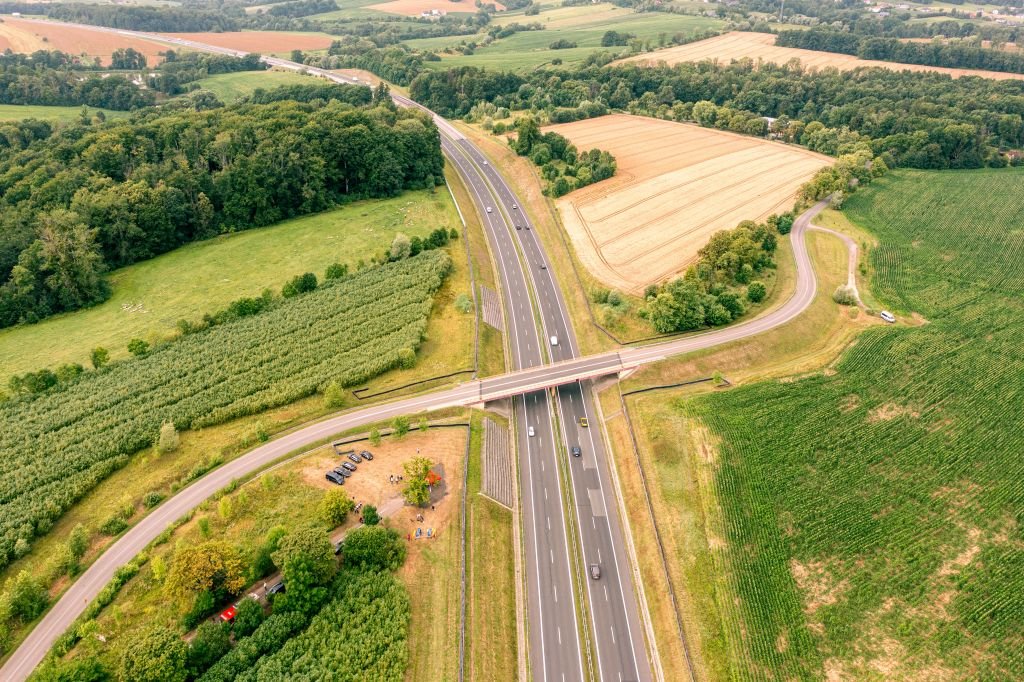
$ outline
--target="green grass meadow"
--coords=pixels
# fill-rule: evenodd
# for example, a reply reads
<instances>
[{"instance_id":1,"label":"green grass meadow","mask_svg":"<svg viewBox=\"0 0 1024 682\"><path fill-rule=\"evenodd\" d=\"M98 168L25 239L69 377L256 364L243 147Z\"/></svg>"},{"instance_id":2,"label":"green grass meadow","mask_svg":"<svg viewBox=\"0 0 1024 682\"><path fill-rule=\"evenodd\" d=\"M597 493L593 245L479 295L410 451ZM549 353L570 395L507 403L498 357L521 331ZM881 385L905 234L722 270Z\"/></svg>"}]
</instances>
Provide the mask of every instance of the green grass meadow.
<instances>
[{"instance_id":1,"label":"green grass meadow","mask_svg":"<svg viewBox=\"0 0 1024 682\"><path fill-rule=\"evenodd\" d=\"M312 83L311 76L289 71L269 70L218 74L198 81L198 85L203 89L211 91L223 102L227 104L233 103L251 94L258 88L266 90L281 86Z\"/></svg>"},{"instance_id":2,"label":"green grass meadow","mask_svg":"<svg viewBox=\"0 0 1024 682\"><path fill-rule=\"evenodd\" d=\"M14 374L74 361L87 366L91 349L99 345L108 349L113 357L127 357L126 342L135 337L157 340L175 333L177 319L195 320L241 296L255 296L268 287L278 290L292 276L310 271L321 277L326 266L336 261L355 266L386 249L398 231L410 236L423 236L440 226L461 228L449 194L442 186L435 194L428 191L408 192L397 198L359 202L328 212L287 221L274 226L227 235L188 245L153 259L114 271L109 276L113 292L111 299L92 308L50 318L37 324L0 330L0 383Z\"/></svg>"},{"instance_id":3,"label":"green grass meadow","mask_svg":"<svg viewBox=\"0 0 1024 682\"><path fill-rule=\"evenodd\" d=\"M48 106L0 104L0 121L11 121L31 118L43 120L67 122L76 122L81 118L82 106ZM88 107L87 110L91 118L98 112L102 111L107 120L127 117L131 112L117 111Z\"/></svg>"},{"instance_id":4,"label":"green grass meadow","mask_svg":"<svg viewBox=\"0 0 1024 682\"><path fill-rule=\"evenodd\" d=\"M870 329L829 370L790 380L760 383L692 398L664 396L664 406L641 416L648 437L688 459L684 470L708 481L696 502L708 520L698 531L709 550L687 588L713 595L715 625L701 636L728 665L728 679L903 679L1016 680L1024 666L1024 360L1020 352L1024 307L1024 170L970 171L895 171L849 198L844 212L852 221L877 236L880 244L868 253L874 296L898 314L901 324ZM656 467L660 486L676 486L672 471Z\"/></svg>"}]
</instances>

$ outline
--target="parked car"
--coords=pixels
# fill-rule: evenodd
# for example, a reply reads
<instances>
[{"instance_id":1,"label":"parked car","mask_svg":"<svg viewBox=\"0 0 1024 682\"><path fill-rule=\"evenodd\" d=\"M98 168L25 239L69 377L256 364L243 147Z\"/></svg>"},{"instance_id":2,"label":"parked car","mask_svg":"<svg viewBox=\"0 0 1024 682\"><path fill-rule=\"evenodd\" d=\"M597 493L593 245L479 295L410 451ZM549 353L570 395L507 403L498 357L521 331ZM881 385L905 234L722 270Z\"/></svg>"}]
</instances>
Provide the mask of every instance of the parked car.
<instances>
[{"instance_id":1,"label":"parked car","mask_svg":"<svg viewBox=\"0 0 1024 682\"><path fill-rule=\"evenodd\" d=\"M581 455L581 448L578 446L573 446L571 449L571 454L575 457L580 457Z\"/></svg>"},{"instance_id":2,"label":"parked car","mask_svg":"<svg viewBox=\"0 0 1024 682\"><path fill-rule=\"evenodd\" d=\"M347 471L355 472L357 468L356 465L350 462L344 462L341 466L345 469L349 470Z\"/></svg>"},{"instance_id":3,"label":"parked car","mask_svg":"<svg viewBox=\"0 0 1024 682\"><path fill-rule=\"evenodd\" d=\"M339 466L334 469L334 472L344 478L348 478L351 477L352 473L343 467Z\"/></svg>"},{"instance_id":4,"label":"parked car","mask_svg":"<svg viewBox=\"0 0 1024 682\"><path fill-rule=\"evenodd\" d=\"M219 617L222 622L231 623L234 621L237 611L236 606L230 606L221 613L220 613Z\"/></svg>"},{"instance_id":5,"label":"parked car","mask_svg":"<svg viewBox=\"0 0 1024 682\"><path fill-rule=\"evenodd\" d=\"M362 460L360 456L354 453L351 453L347 455L347 456L350 461L357 464L362 462Z\"/></svg>"},{"instance_id":6,"label":"parked car","mask_svg":"<svg viewBox=\"0 0 1024 682\"><path fill-rule=\"evenodd\" d=\"M344 485L344 478L333 471L330 471L325 474L326 481L327 480L338 485Z\"/></svg>"},{"instance_id":7,"label":"parked car","mask_svg":"<svg viewBox=\"0 0 1024 682\"><path fill-rule=\"evenodd\" d=\"M888 323L895 323L896 319L894 315L891 312L883 310L880 314L881 319Z\"/></svg>"},{"instance_id":8,"label":"parked car","mask_svg":"<svg viewBox=\"0 0 1024 682\"><path fill-rule=\"evenodd\" d=\"M342 550L343 546L343 542L342 541L338 541L338 542L334 544L334 553L336 556L340 554Z\"/></svg>"},{"instance_id":9,"label":"parked car","mask_svg":"<svg viewBox=\"0 0 1024 682\"><path fill-rule=\"evenodd\" d=\"M592 579L596 580L600 579L601 575L600 565L596 564L590 564L589 569L590 575Z\"/></svg>"},{"instance_id":10,"label":"parked car","mask_svg":"<svg viewBox=\"0 0 1024 682\"><path fill-rule=\"evenodd\" d=\"M364 450L359 453L359 456L364 459L368 461L369 461L373 460L373 456L371 452L367 451Z\"/></svg>"},{"instance_id":11,"label":"parked car","mask_svg":"<svg viewBox=\"0 0 1024 682\"><path fill-rule=\"evenodd\" d=\"M589 423L587 417L580 417L579 420L579 424L580 426L585 428L589 426Z\"/></svg>"},{"instance_id":12,"label":"parked car","mask_svg":"<svg viewBox=\"0 0 1024 682\"><path fill-rule=\"evenodd\" d=\"M275 595L286 591L285 583L283 581L279 581L267 589L267 596Z\"/></svg>"},{"instance_id":13,"label":"parked car","mask_svg":"<svg viewBox=\"0 0 1024 682\"><path fill-rule=\"evenodd\" d=\"M531 437L535 436L535 431L533 426L528 426L528 436Z\"/></svg>"}]
</instances>

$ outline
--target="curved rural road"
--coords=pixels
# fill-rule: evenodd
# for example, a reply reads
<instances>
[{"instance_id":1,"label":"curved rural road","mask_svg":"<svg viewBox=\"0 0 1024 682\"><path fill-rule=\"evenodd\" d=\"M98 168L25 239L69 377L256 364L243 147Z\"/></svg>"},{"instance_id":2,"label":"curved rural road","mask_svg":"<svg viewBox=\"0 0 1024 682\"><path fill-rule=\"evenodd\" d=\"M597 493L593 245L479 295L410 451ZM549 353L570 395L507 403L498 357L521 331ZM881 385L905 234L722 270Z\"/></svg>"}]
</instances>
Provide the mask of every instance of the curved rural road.
<instances>
[{"instance_id":1,"label":"curved rural road","mask_svg":"<svg viewBox=\"0 0 1024 682\"><path fill-rule=\"evenodd\" d=\"M21 644L0 670L1 680L25 680L51 647L111 579L118 568L132 559L170 524L186 514L225 486L264 467L288 453L326 439L342 431L401 415L453 406L465 406L614 373L677 354L704 349L752 336L786 323L802 313L814 298L816 284L803 235L815 215L827 205L824 200L800 216L795 223L791 235L797 270L797 284L793 296L780 307L748 322L671 341L586 357L577 357L547 365L539 364L501 376L461 384L453 388L344 413L293 432L257 448L210 473L164 502L111 546L72 585ZM124 30L87 27L93 29L174 43L184 46L233 54L238 52L188 41ZM301 69L337 81L352 82L340 75L275 58L266 58L269 63L291 69ZM461 134L442 118L434 114L434 120L449 139L458 140L474 153ZM394 98L404 106L420 106L398 95ZM571 329L562 332L571 340ZM564 307L559 300L558 312Z\"/></svg>"}]
</instances>

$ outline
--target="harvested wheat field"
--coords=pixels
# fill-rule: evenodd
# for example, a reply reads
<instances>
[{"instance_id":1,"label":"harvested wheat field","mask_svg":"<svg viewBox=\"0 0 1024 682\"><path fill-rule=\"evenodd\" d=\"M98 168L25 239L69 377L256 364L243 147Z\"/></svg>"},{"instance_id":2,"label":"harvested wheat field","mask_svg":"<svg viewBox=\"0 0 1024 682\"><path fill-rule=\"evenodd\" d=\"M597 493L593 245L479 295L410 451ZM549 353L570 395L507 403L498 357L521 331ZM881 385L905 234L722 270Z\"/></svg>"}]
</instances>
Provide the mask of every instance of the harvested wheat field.
<instances>
[{"instance_id":1,"label":"harvested wheat field","mask_svg":"<svg viewBox=\"0 0 1024 682\"><path fill-rule=\"evenodd\" d=\"M461 0L457 3L450 0L392 0L388 2L384 2L368 6L366 9L372 9L405 16L418 16L422 13L437 10L447 13L474 13L478 10L472 0ZM500 12L505 10L505 6L497 2L492 2Z\"/></svg>"},{"instance_id":2,"label":"harvested wheat field","mask_svg":"<svg viewBox=\"0 0 1024 682\"><path fill-rule=\"evenodd\" d=\"M243 31L235 32L167 33L162 35L240 51L268 54L281 53L296 49L303 50L319 50L328 48L334 39L327 34L315 33L265 31Z\"/></svg>"},{"instance_id":3,"label":"harvested wheat field","mask_svg":"<svg viewBox=\"0 0 1024 682\"><path fill-rule=\"evenodd\" d=\"M151 66L159 60L158 55L168 47L158 42L120 35L108 30L86 28L45 21L3 16L0 25L0 51L8 49L17 53L29 53L39 50L57 50L76 56L83 55L98 58L102 64L109 64L113 50L120 48L132 48L146 55Z\"/></svg>"},{"instance_id":4,"label":"harvested wheat field","mask_svg":"<svg viewBox=\"0 0 1024 682\"><path fill-rule=\"evenodd\" d=\"M746 58L778 64L784 64L794 59L799 60L804 67L813 68L833 67L843 71L864 67L879 67L892 70L929 71L942 73L957 77L969 75L995 79L1011 79L1024 80L1024 74L1007 73L981 70L936 67L872 60L864 60L850 55L776 46L774 34L742 32L731 32L718 37L627 58L616 63L640 63L655 64L663 61L670 65L681 63L715 59L726 63Z\"/></svg>"},{"instance_id":5,"label":"harvested wheat field","mask_svg":"<svg viewBox=\"0 0 1024 682\"><path fill-rule=\"evenodd\" d=\"M785 144L692 125L629 115L612 115L544 128L564 135L582 150L597 148L613 153L619 167L614 177L573 192L557 201L559 211L581 261L595 277L608 285L634 294L685 269L714 232L734 227L743 220L756 220L791 209L798 188L818 169L831 163L831 158Z\"/></svg>"}]
</instances>

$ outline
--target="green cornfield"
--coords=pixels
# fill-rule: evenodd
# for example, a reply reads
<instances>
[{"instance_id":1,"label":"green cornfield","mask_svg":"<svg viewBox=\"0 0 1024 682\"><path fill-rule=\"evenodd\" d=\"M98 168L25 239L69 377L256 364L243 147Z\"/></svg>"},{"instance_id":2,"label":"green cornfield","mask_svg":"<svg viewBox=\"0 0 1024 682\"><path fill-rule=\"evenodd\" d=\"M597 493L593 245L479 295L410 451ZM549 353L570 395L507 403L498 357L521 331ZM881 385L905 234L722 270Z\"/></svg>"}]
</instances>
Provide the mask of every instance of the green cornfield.
<instances>
[{"instance_id":1,"label":"green cornfield","mask_svg":"<svg viewBox=\"0 0 1024 682\"><path fill-rule=\"evenodd\" d=\"M726 549L714 552L708 569L722 591L715 594L720 640L725 641L732 679L887 679L1020 680L1024 670L1024 205L1024 171L1009 169L945 172L896 171L854 195L843 210L851 220L876 234L881 244L870 252L875 296L911 325L881 326L863 334L832 371L789 382L768 382L674 403L684 416L701 420L721 441L714 481Z\"/></svg>"},{"instance_id":2,"label":"green cornfield","mask_svg":"<svg viewBox=\"0 0 1024 682\"><path fill-rule=\"evenodd\" d=\"M399 365L401 350L417 350L423 338L434 295L452 266L450 258L444 251L427 251L415 257L360 272L350 278L285 301L266 312L186 336L143 357L84 374L68 387L0 403L0 456L4 474L0 479L0 568L9 562L17 542L46 533L61 513L136 452L152 443L163 421L172 421L180 429L200 427L255 413L311 395L332 380L348 386L359 383Z\"/></svg>"}]
</instances>

